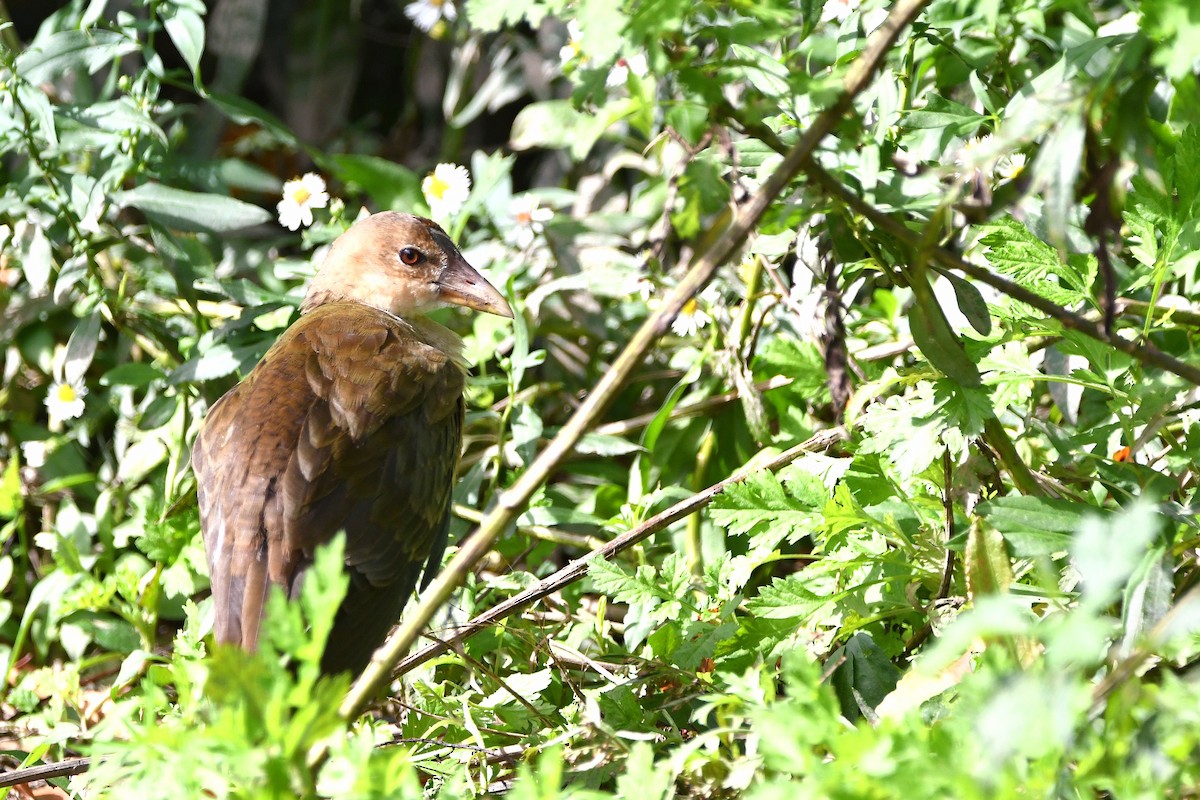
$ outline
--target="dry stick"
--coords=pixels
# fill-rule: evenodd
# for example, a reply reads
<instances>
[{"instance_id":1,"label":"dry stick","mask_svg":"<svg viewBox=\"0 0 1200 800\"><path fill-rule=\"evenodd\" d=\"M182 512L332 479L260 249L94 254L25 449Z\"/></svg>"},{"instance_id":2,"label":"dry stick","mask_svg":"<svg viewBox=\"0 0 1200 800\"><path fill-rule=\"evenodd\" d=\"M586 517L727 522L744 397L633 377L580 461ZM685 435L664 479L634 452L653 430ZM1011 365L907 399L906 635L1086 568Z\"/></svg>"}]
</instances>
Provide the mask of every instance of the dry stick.
<instances>
[{"instance_id":1,"label":"dry stick","mask_svg":"<svg viewBox=\"0 0 1200 800\"><path fill-rule=\"evenodd\" d=\"M75 759L10 771L0 776L0 788L6 788L34 782L50 780L55 778L73 776L87 771L91 760L88 756Z\"/></svg>"},{"instance_id":2,"label":"dry stick","mask_svg":"<svg viewBox=\"0 0 1200 800\"><path fill-rule=\"evenodd\" d=\"M675 420L702 414L737 400L742 396L738 389L721 394L712 396L687 404L680 404L669 415L670 420ZM651 412L630 418L604 424L593 429L596 434L623 436L629 433L646 427L658 417L658 412ZM790 385L795 379L789 376L778 375L753 385L755 390L763 393Z\"/></svg>"},{"instance_id":3,"label":"dry stick","mask_svg":"<svg viewBox=\"0 0 1200 800\"><path fill-rule=\"evenodd\" d=\"M458 628L447 639L437 640L405 658L396 668L396 674L404 674L449 650L474 634L556 592L584 575L590 562L597 558L610 558L626 550L673 523L705 507L718 495L731 486L762 470L776 471L806 453L822 451L846 436L844 429L828 429L783 452L765 464L747 466L721 481L655 515L633 529L608 542L605 546L573 561L558 571L504 602L477 616Z\"/></svg>"},{"instance_id":4,"label":"dry stick","mask_svg":"<svg viewBox=\"0 0 1200 800\"><path fill-rule=\"evenodd\" d=\"M344 719L355 719L389 682L393 668L472 569L567 456L587 430L593 426L619 392L632 371L643 359L687 302L707 284L718 267L734 255L766 211L811 158L821 140L850 112L854 97L868 86L891 46L929 0L901 0L894 5L887 19L871 36L861 56L848 68L841 95L817 117L761 188L734 214L730 225L699 258L675 288L665 298L660 308L643 324L573 416L513 485L498 496L496 504L429 588L418 605L373 656L369 665L351 688L338 711Z\"/></svg>"},{"instance_id":5,"label":"dry stick","mask_svg":"<svg viewBox=\"0 0 1200 800\"><path fill-rule=\"evenodd\" d=\"M931 259L946 267L960 271L977 280L992 287L1017 300L1033 307L1061 323L1064 327L1109 345L1143 363L1155 366L1177 375L1195 385L1200 385L1200 369L1170 356L1149 343L1139 344L1106 332L1103 327L1083 316L1070 311L999 275L984 267L974 264L943 248L930 248L928 252ZM902 223L863 200L828 172L810 159L801 166L806 175L823 189L869 220L879 228L913 248L921 246L920 237Z\"/></svg>"}]
</instances>

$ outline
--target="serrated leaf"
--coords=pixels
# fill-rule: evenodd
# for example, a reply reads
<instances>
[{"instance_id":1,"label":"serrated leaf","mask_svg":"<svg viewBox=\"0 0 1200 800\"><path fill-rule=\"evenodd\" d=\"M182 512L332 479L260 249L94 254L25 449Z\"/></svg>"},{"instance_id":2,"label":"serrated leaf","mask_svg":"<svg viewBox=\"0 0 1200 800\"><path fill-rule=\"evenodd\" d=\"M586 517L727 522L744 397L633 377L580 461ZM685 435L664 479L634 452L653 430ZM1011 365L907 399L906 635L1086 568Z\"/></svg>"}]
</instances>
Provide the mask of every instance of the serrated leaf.
<instances>
[{"instance_id":1,"label":"serrated leaf","mask_svg":"<svg viewBox=\"0 0 1200 800\"><path fill-rule=\"evenodd\" d=\"M820 478L809 473L798 473L786 488L775 475L769 472L761 472L753 475L743 482L729 487L715 498L709 509L709 515L716 523L736 535L749 534L766 527L777 542L786 536L793 540L811 532L817 512L828 501L829 493Z\"/></svg>"},{"instance_id":2,"label":"serrated leaf","mask_svg":"<svg viewBox=\"0 0 1200 800\"><path fill-rule=\"evenodd\" d=\"M1025 288L1057 304L1070 306L1082 302L1093 302L1090 292L1096 273L1095 257L1089 256L1064 262L1054 248L1039 239L1022 224L1011 218L1005 218L983 226L989 232L981 238L987 260L998 271L1008 276Z\"/></svg>"},{"instance_id":3,"label":"serrated leaf","mask_svg":"<svg viewBox=\"0 0 1200 800\"><path fill-rule=\"evenodd\" d=\"M802 620L808 618L836 598L817 595L805 587L797 576L785 576L762 588L757 597L750 598L746 603L747 611L757 617L772 619L795 619Z\"/></svg>"}]
</instances>

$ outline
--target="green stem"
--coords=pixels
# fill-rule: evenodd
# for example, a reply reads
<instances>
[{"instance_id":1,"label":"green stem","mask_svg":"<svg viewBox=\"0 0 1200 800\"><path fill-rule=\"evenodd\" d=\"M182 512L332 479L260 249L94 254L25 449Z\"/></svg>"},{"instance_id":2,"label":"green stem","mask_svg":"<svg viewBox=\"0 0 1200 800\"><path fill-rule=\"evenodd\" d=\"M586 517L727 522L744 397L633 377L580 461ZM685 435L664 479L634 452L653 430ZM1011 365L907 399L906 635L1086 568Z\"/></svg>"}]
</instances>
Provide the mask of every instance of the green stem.
<instances>
[{"instance_id":1,"label":"green stem","mask_svg":"<svg viewBox=\"0 0 1200 800\"><path fill-rule=\"evenodd\" d=\"M689 571L697 585L704 579L704 563L702 545L702 514L694 513L688 519L686 545ZM703 477L715 448L715 436L710 427L702 441L692 478L693 490L699 492L704 485Z\"/></svg>"},{"instance_id":2,"label":"green stem","mask_svg":"<svg viewBox=\"0 0 1200 800\"><path fill-rule=\"evenodd\" d=\"M1045 497L1046 493L1034 474L1021 458L1006 430L997 418L993 417L986 420L984 424L985 436L1010 474L1018 489L1025 494L1041 497Z\"/></svg>"}]
</instances>

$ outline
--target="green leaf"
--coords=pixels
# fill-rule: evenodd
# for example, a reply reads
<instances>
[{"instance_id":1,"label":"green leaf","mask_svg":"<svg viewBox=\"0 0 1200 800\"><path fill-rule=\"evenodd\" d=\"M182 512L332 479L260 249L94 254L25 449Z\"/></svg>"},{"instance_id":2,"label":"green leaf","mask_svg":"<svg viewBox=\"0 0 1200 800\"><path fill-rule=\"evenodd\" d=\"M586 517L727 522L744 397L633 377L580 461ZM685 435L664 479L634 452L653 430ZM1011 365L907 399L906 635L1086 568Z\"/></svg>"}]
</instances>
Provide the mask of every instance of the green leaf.
<instances>
[{"instance_id":1,"label":"green leaf","mask_svg":"<svg viewBox=\"0 0 1200 800\"><path fill-rule=\"evenodd\" d=\"M23 507L23 494L19 470L20 464L20 459L10 456L0 478L0 518L7 519L15 519ZM1 583L0 588L4 588Z\"/></svg>"},{"instance_id":2,"label":"green leaf","mask_svg":"<svg viewBox=\"0 0 1200 800\"><path fill-rule=\"evenodd\" d=\"M1021 558L1063 552L1069 546L1070 534L1079 526L1085 513L1095 513L1095 509L1066 500L1026 496L1012 496L986 501L978 505L977 511L992 526L1002 534L1012 547L1014 557Z\"/></svg>"},{"instance_id":3,"label":"green leaf","mask_svg":"<svg viewBox=\"0 0 1200 800\"><path fill-rule=\"evenodd\" d=\"M925 305L919 302L911 307L908 316L914 341L931 364L947 376L963 386L975 387L980 385L981 379L977 368L969 358L958 337L949 326L939 308L926 310Z\"/></svg>"},{"instance_id":4,"label":"green leaf","mask_svg":"<svg viewBox=\"0 0 1200 800\"><path fill-rule=\"evenodd\" d=\"M580 454L596 455L608 457L613 457L645 450L641 446L618 436L595 433L588 433L583 436L575 447L576 452Z\"/></svg>"},{"instance_id":5,"label":"green leaf","mask_svg":"<svg viewBox=\"0 0 1200 800\"><path fill-rule=\"evenodd\" d=\"M769 585L764 587L757 596L746 601L746 610L757 617L772 619L795 619L803 621L837 598L833 597L819 596L810 591L797 576L786 576L775 580Z\"/></svg>"},{"instance_id":6,"label":"green leaf","mask_svg":"<svg viewBox=\"0 0 1200 800\"><path fill-rule=\"evenodd\" d=\"M1095 257L1089 256L1064 262L1054 248L1040 240L1022 224L1011 218L1005 218L982 227L989 232L980 239L988 262L1001 273L1010 277L1025 288L1055 303L1069 306L1082 302L1095 305L1090 291L1096 274Z\"/></svg>"},{"instance_id":7,"label":"green leaf","mask_svg":"<svg viewBox=\"0 0 1200 800\"><path fill-rule=\"evenodd\" d=\"M167 373L156 367L137 361L133 361L126 363L120 363L100 376L100 386L133 386L140 387L148 385L167 377Z\"/></svg>"},{"instance_id":8,"label":"green leaf","mask_svg":"<svg viewBox=\"0 0 1200 800\"><path fill-rule=\"evenodd\" d=\"M1162 522L1153 504L1140 499L1134 505L1118 514L1105 517L1090 515L1083 520L1071 545L1071 558L1080 575L1081 587L1081 602L1092 608L1105 608L1125 590L1127 582L1141 563L1152 542L1158 535Z\"/></svg>"},{"instance_id":9,"label":"green leaf","mask_svg":"<svg viewBox=\"0 0 1200 800\"><path fill-rule=\"evenodd\" d=\"M1044 207L1049 237L1060 250L1067 250L1066 233L1075 200L1077 177L1082 166L1085 131L1082 110L1068 107L1066 115L1062 117L1050 135L1046 137L1032 166L1032 187L1045 198Z\"/></svg>"},{"instance_id":10,"label":"green leaf","mask_svg":"<svg viewBox=\"0 0 1200 800\"><path fill-rule=\"evenodd\" d=\"M194 10L176 6L163 20L164 27L176 48L187 64L197 86L201 85L200 60L205 46L205 28L201 15Z\"/></svg>"},{"instance_id":11,"label":"green leaf","mask_svg":"<svg viewBox=\"0 0 1200 800\"><path fill-rule=\"evenodd\" d=\"M63 378L68 383L76 383L82 380L94 357L99 343L100 312L94 311L77 324L69 339L63 364Z\"/></svg>"},{"instance_id":12,"label":"green leaf","mask_svg":"<svg viewBox=\"0 0 1200 800\"><path fill-rule=\"evenodd\" d=\"M990 525L976 521L969 529L964 563L969 597L973 600L982 595L1004 593L1015 579L1004 538L997 530Z\"/></svg>"},{"instance_id":13,"label":"green leaf","mask_svg":"<svg viewBox=\"0 0 1200 800\"><path fill-rule=\"evenodd\" d=\"M137 208L164 225L182 231L224 233L267 222L273 217L269 212L259 207L230 197L182 190L155 183L148 183L133 189L117 193L113 199L119 206Z\"/></svg>"},{"instance_id":14,"label":"green leaf","mask_svg":"<svg viewBox=\"0 0 1200 800\"><path fill-rule=\"evenodd\" d=\"M752 534L757 531L768 531L775 543L786 537L793 541L812 532L819 517L819 511L829 499L829 492L820 478L809 473L797 472L785 487L774 474L764 471L752 475L743 482L730 486L715 498L708 511L714 522L736 535Z\"/></svg>"},{"instance_id":15,"label":"green leaf","mask_svg":"<svg viewBox=\"0 0 1200 800\"><path fill-rule=\"evenodd\" d=\"M46 94L36 88L20 83L17 87L17 93L36 128L46 142L52 147L57 147L59 143L54 110Z\"/></svg>"},{"instance_id":16,"label":"green leaf","mask_svg":"<svg viewBox=\"0 0 1200 800\"><path fill-rule=\"evenodd\" d=\"M353 191L362 191L369 195L375 206L375 210L406 210L414 208L422 199L419 177L415 172L398 164L375 156L358 154L337 154L332 156L336 176Z\"/></svg>"},{"instance_id":17,"label":"green leaf","mask_svg":"<svg viewBox=\"0 0 1200 800\"><path fill-rule=\"evenodd\" d=\"M853 635L846 644L830 655L829 662L833 664L841 662L831 677L831 683L836 693L844 715L852 722L862 717L872 719L876 706L896 687L901 674L884 651L878 646L870 635L864 632L858 632Z\"/></svg>"},{"instance_id":18,"label":"green leaf","mask_svg":"<svg viewBox=\"0 0 1200 800\"><path fill-rule=\"evenodd\" d=\"M466 17L472 28L484 33L499 31L503 27L517 26L525 20L531 27L537 28L549 9L538 0L468 0L465 4Z\"/></svg>"},{"instance_id":19,"label":"green leaf","mask_svg":"<svg viewBox=\"0 0 1200 800\"><path fill-rule=\"evenodd\" d=\"M1126 656L1160 624L1172 609L1175 591L1174 576L1174 561L1170 549L1164 544L1160 544L1145 551L1125 587L1122 599L1122 624L1123 634L1120 647L1122 656Z\"/></svg>"},{"instance_id":20,"label":"green leaf","mask_svg":"<svg viewBox=\"0 0 1200 800\"><path fill-rule=\"evenodd\" d=\"M931 93L926 99L924 108L911 111L903 117L904 126L911 129L943 129L956 136L965 136L976 131L986 118L964 105Z\"/></svg>"},{"instance_id":21,"label":"green leaf","mask_svg":"<svg viewBox=\"0 0 1200 800\"><path fill-rule=\"evenodd\" d=\"M949 271L944 271L943 275L950 283L954 290L959 309L975 331L984 336L990 335L992 328L991 316L986 303L979 289L971 282Z\"/></svg>"},{"instance_id":22,"label":"green leaf","mask_svg":"<svg viewBox=\"0 0 1200 800\"><path fill-rule=\"evenodd\" d=\"M138 49L138 42L120 33L97 28L86 30L64 30L51 35L18 56L15 63L16 71L31 83L37 84L53 80L67 71L83 69L89 74L111 65L115 60Z\"/></svg>"},{"instance_id":23,"label":"green leaf","mask_svg":"<svg viewBox=\"0 0 1200 800\"><path fill-rule=\"evenodd\" d=\"M21 263L23 273L34 297L45 293L49 286L54 265L54 261L50 243L45 231L39 226L35 225L27 254Z\"/></svg>"},{"instance_id":24,"label":"green leaf","mask_svg":"<svg viewBox=\"0 0 1200 800\"><path fill-rule=\"evenodd\" d=\"M585 121L583 114L576 109L569 100L551 100L528 104L521 109L514 120L510 140L510 147L517 151L526 150L539 147L554 149L569 147L577 135L577 130Z\"/></svg>"},{"instance_id":25,"label":"green leaf","mask_svg":"<svg viewBox=\"0 0 1200 800\"><path fill-rule=\"evenodd\" d=\"M216 344L200 355L186 362L172 372L169 378L170 383L195 382L210 380L230 375L237 371L248 356L254 354L255 348L232 348L225 344Z\"/></svg>"}]
</instances>

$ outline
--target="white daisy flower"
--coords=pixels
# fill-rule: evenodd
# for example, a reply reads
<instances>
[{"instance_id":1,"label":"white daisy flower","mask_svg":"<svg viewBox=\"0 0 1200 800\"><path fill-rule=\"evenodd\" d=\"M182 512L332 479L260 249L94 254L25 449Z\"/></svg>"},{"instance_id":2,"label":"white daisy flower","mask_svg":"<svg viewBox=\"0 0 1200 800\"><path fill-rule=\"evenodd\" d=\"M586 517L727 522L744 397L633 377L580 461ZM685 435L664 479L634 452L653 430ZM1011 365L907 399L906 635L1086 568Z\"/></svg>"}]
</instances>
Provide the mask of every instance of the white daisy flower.
<instances>
[{"instance_id":1,"label":"white daisy flower","mask_svg":"<svg viewBox=\"0 0 1200 800\"><path fill-rule=\"evenodd\" d=\"M962 144L953 155L955 167L951 172L955 177L968 181L977 181L983 183L990 183L989 176L994 167L997 154L995 141L990 133L981 137L973 137Z\"/></svg>"},{"instance_id":2,"label":"white daisy flower","mask_svg":"<svg viewBox=\"0 0 1200 800\"><path fill-rule=\"evenodd\" d=\"M627 58L623 57L618 59L616 63L611 69L606 79L606 86L612 88L624 86L631 72L639 77L645 75L648 70L648 63L644 54L637 54Z\"/></svg>"},{"instance_id":3,"label":"white daisy flower","mask_svg":"<svg viewBox=\"0 0 1200 800\"><path fill-rule=\"evenodd\" d=\"M572 20L567 24L568 37L567 41L560 49L559 54L561 66L565 66L570 62L577 59L582 63L587 61L582 49L582 31L577 21Z\"/></svg>"},{"instance_id":4,"label":"white daisy flower","mask_svg":"<svg viewBox=\"0 0 1200 800\"><path fill-rule=\"evenodd\" d=\"M825 22L834 21L838 23L844 22L861 4L861 0L827 0L822 8L821 21Z\"/></svg>"},{"instance_id":5,"label":"white daisy flower","mask_svg":"<svg viewBox=\"0 0 1200 800\"><path fill-rule=\"evenodd\" d=\"M1021 175L1025 168L1027 160L1025 155L1021 153L1017 153L1003 156L997 163L995 171L996 177L1002 182L1008 182L1014 180Z\"/></svg>"},{"instance_id":6,"label":"white daisy flower","mask_svg":"<svg viewBox=\"0 0 1200 800\"><path fill-rule=\"evenodd\" d=\"M25 465L34 469L40 469L45 463L47 455L47 443L43 440L31 440L20 443L20 448L22 459Z\"/></svg>"},{"instance_id":7,"label":"white daisy flower","mask_svg":"<svg viewBox=\"0 0 1200 800\"><path fill-rule=\"evenodd\" d=\"M654 282L647 276L643 275L637 277L631 284L627 292L632 297L636 297L644 302L649 301L653 294L656 288Z\"/></svg>"},{"instance_id":8,"label":"white daisy flower","mask_svg":"<svg viewBox=\"0 0 1200 800\"><path fill-rule=\"evenodd\" d=\"M81 416L85 407L83 398L87 393L86 387L80 382L61 382L56 380L51 386L44 403L48 412L51 426L55 426L63 421L77 418Z\"/></svg>"},{"instance_id":9,"label":"white daisy flower","mask_svg":"<svg viewBox=\"0 0 1200 800\"><path fill-rule=\"evenodd\" d=\"M458 15L452 0L418 0L405 6L404 13L422 31L428 33L443 19L454 21Z\"/></svg>"},{"instance_id":10,"label":"white daisy flower","mask_svg":"<svg viewBox=\"0 0 1200 800\"><path fill-rule=\"evenodd\" d=\"M324 180L314 173L307 173L301 177L287 182L283 186L283 196L277 207L279 221L282 226L294 231L313 224L313 209L326 207L329 201L329 197Z\"/></svg>"},{"instance_id":11,"label":"white daisy flower","mask_svg":"<svg viewBox=\"0 0 1200 800\"><path fill-rule=\"evenodd\" d=\"M538 199L531 195L527 194L515 198L511 201L509 212L514 222L511 232L512 239L518 248L525 249L531 245L537 236L543 232L545 223L552 219L553 213L552 209L540 207Z\"/></svg>"},{"instance_id":12,"label":"white daisy flower","mask_svg":"<svg viewBox=\"0 0 1200 800\"><path fill-rule=\"evenodd\" d=\"M460 165L439 162L431 174L427 175L422 182L422 192L434 218L443 219L451 217L460 211L470 194L471 181L467 169Z\"/></svg>"},{"instance_id":13,"label":"white daisy flower","mask_svg":"<svg viewBox=\"0 0 1200 800\"><path fill-rule=\"evenodd\" d=\"M687 301L680 312L671 323L672 330L680 337L689 337L694 335L712 321L712 317L700 307L697 299L693 297Z\"/></svg>"}]
</instances>

